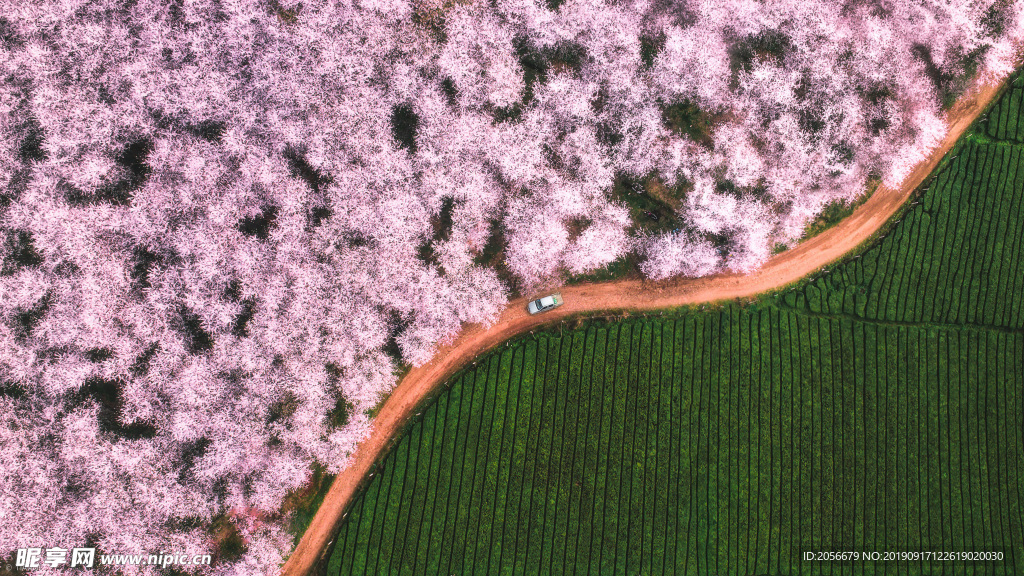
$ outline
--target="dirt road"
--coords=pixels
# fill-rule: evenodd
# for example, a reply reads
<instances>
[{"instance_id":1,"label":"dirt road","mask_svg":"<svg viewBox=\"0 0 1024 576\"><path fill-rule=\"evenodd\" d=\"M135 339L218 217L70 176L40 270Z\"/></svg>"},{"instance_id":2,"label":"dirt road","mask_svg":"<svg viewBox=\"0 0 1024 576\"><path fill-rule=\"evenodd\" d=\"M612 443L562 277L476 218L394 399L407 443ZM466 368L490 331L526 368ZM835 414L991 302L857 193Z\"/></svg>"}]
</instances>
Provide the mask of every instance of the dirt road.
<instances>
[{"instance_id":1,"label":"dirt road","mask_svg":"<svg viewBox=\"0 0 1024 576\"><path fill-rule=\"evenodd\" d=\"M377 416L371 435L358 446L352 463L336 477L320 508L282 570L283 576L307 576L325 554L360 483L422 400L458 370L492 347L520 333L576 314L621 310L648 310L752 296L788 285L837 260L866 240L889 220L933 170L971 124L1001 91L1003 85L987 85L961 98L949 113L949 132L939 147L909 175L898 189L881 187L849 217L831 229L773 258L760 270L748 275L720 275L699 279L684 279L658 283L634 281L620 281L561 288L565 305L538 316L530 316L525 310L526 299L512 301L494 325L485 330L479 325L467 326L454 343L439 350L430 363L411 370L395 388Z\"/></svg>"}]
</instances>

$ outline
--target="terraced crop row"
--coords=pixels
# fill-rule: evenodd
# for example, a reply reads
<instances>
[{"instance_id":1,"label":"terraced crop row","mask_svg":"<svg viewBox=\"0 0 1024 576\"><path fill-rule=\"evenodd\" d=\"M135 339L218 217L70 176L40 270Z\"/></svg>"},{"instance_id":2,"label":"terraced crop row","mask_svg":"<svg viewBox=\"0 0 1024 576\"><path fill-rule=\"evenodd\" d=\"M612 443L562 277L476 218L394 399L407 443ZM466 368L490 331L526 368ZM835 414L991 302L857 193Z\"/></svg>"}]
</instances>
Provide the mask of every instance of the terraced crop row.
<instances>
[{"instance_id":1,"label":"terraced crop row","mask_svg":"<svg viewBox=\"0 0 1024 576\"><path fill-rule=\"evenodd\" d=\"M333 574L625 574L792 573L806 567L800 553L809 550L1000 550L1008 559L970 573L1005 573L1008 566L1024 569L1022 522L1024 337L995 331L935 330L812 317L775 308L729 309L662 322L634 321L533 340L490 357L483 367L464 376L425 413L382 466L382 473L356 505L339 536ZM915 574L936 568L934 561L892 564Z\"/></svg>"},{"instance_id":2,"label":"terraced crop row","mask_svg":"<svg viewBox=\"0 0 1024 576\"><path fill-rule=\"evenodd\" d=\"M983 129L984 133L991 138L1020 143L1024 142L1024 113L1022 113L1022 104L1024 104L1024 78L1019 73L1006 94L993 108Z\"/></svg>"},{"instance_id":3,"label":"terraced crop row","mask_svg":"<svg viewBox=\"0 0 1024 576\"><path fill-rule=\"evenodd\" d=\"M1024 329L1024 242L1017 241L1024 235L1024 156L1024 118L1017 133L1013 119L1020 115L1019 102L1024 89L1024 76L1019 76L976 131L962 140L951 154L950 163L935 176L927 192L890 232L890 241L877 243L853 260L787 298L785 304L818 313L849 315L868 319L912 323L991 326Z\"/></svg>"},{"instance_id":4,"label":"terraced crop row","mask_svg":"<svg viewBox=\"0 0 1024 576\"><path fill-rule=\"evenodd\" d=\"M1018 78L984 123L962 142L916 205L884 238L822 277L759 304L683 314L659 320L595 321L575 331L539 335L494 352L457 378L423 412L387 456L342 525L329 566L329 574L1024 574L1024 266L1024 163L1020 115L1022 81ZM996 552L1002 561L971 563L922 558L890 561L807 561L805 551Z\"/></svg>"}]
</instances>

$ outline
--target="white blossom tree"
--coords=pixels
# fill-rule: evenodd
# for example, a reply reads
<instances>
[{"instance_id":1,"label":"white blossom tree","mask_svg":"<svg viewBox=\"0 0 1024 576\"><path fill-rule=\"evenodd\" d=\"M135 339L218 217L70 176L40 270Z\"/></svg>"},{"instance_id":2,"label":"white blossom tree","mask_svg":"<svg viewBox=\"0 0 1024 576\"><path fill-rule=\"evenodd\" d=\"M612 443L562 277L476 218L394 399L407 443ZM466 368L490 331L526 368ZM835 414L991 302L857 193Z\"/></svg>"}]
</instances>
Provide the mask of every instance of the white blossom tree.
<instances>
[{"instance_id":1,"label":"white blossom tree","mask_svg":"<svg viewBox=\"0 0 1024 576\"><path fill-rule=\"evenodd\" d=\"M533 0L443 3L426 0L224 2L220 0L0 0L0 507L0 541L10 547L95 545L107 552L181 551L219 554L213 573L272 573L291 547L279 509L286 494L304 484L314 461L339 471L372 424L366 413L392 388L399 363L424 363L466 323L489 323L511 294L598 269L632 252L650 279L756 270L776 243L792 243L825 205L858 197L872 174L897 183L944 135L943 109L975 72L993 79L1010 74L1024 29L1022 4L980 0L930 3L718 0L612 2L567 0L555 8ZM614 192L618 182L647 178L680 184L671 209L674 229L646 230ZM213 526L235 530L244 546L237 555L218 550Z\"/></svg>"}]
</instances>

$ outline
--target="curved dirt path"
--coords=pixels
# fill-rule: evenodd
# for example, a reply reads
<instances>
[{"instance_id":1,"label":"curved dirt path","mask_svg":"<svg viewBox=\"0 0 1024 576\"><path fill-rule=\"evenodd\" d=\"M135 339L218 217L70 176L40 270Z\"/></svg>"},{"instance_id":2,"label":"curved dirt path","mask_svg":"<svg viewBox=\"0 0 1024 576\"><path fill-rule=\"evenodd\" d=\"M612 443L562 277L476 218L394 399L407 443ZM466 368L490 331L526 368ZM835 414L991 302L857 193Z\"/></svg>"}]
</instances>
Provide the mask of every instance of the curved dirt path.
<instances>
[{"instance_id":1,"label":"curved dirt path","mask_svg":"<svg viewBox=\"0 0 1024 576\"><path fill-rule=\"evenodd\" d=\"M510 302L493 326L485 330L479 325L467 325L453 344L439 348L431 362L411 370L394 389L375 419L372 432L357 448L350 465L336 476L322 504L282 570L283 576L308 576L325 556L347 509L363 480L423 399L461 368L489 349L518 334L577 314L622 310L647 310L718 301L752 296L788 285L835 261L867 240L887 222L920 184L933 172L941 160L974 121L1002 91L1005 83L987 84L962 97L948 114L949 132L938 148L908 176L898 190L882 186L850 216L832 228L772 258L758 271L748 275L733 274L660 282L626 280L561 288L565 303L555 310L532 317L524 310L527 299L521 298Z\"/></svg>"}]
</instances>

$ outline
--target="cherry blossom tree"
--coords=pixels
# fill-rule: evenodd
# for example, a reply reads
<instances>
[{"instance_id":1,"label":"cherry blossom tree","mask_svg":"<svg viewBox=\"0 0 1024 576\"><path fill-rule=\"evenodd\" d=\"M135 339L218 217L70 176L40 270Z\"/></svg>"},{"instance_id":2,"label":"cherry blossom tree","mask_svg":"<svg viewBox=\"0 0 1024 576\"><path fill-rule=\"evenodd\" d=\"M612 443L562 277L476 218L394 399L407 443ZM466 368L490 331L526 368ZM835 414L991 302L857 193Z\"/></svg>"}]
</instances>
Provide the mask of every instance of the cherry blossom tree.
<instances>
[{"instance_id":1,"label":"cherry blossom tree","mask_svg":"<svg viewBox=\"0 0 1024 576\"><path fill-rule=\"evenodd\" d=\"M292 545L280 507L287 494L303 485L314 462L339 471L372 425L367 413L392 388L399 365L424 363L466 323L491 323L517 287L525 292L600 268L632 252L650 279L756 270L777 243L792 244L826 204L856 199L873 175L895 184L944 136L944 107L977 76L995 80L1012 72L1024 29L1024 7L994 0L954 0L939 3L716 0L618 3L599 0L459 2L424 0L224 2L220 1L0 0L0 456L0 517L0 540L10 547L94 545L112 554L175 551L217 554L213 574L273 573ZM651 232L630 219L629 201L613 192L624 177L685 183L671 208L678 228ZM237 555L218 548L224 530L241 538Z\"/></svg>"}]
</instances>

